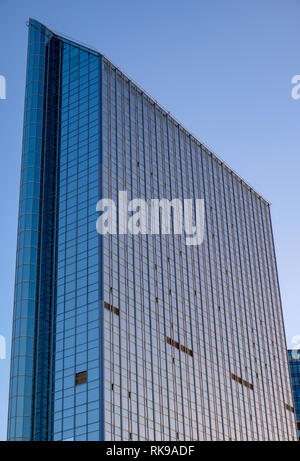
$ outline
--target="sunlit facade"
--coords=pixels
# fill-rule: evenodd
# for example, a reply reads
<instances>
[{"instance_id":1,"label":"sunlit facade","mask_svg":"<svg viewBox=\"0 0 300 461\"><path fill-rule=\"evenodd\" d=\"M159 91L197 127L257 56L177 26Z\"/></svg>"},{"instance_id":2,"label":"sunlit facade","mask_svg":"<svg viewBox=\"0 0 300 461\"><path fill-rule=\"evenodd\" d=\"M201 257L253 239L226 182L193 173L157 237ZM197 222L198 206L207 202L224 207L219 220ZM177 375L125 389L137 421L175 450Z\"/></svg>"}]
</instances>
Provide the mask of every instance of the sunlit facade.
<instances>
[{"instance_id":1,"label":"sunlit facade","mask_svg":"<svg viewBox=\"0 0 300 461\"><path fill-rule=\"evenodd\" d=\"M18 237L8 433L9 440L290 440L297 438L271 223L269 203L174 119L149 96L100 53L54 33L35 20L30 20ZM118 191L128 191L129 198L200 198L205 200L205 237L202 245L187 246L182 235L99 235L96 231L96 202L103 197L118 201Z\"/></svg>"}]
</instances>

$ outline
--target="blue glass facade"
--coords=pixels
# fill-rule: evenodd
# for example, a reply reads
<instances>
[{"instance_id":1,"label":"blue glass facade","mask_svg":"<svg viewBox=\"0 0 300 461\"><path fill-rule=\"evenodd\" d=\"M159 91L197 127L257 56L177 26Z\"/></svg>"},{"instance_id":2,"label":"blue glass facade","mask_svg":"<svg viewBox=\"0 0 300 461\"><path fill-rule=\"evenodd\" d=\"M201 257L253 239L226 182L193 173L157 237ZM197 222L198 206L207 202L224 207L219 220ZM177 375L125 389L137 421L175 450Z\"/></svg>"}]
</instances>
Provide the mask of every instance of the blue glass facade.
<instances>
[{"instance_id":1,"label":"blue glass facade","mask_svg":"<svg viewBox=\"0 0 300 461\"><path fill-rule=\"evenodd\" d=\"M297 438L296 432L269 204L205 146L189 133L151 98L101 54L52 32L35 20L30 20L20 201L8 436L9 440L291 440ZM187 246L181 235L99 235L96 231L96 203L103 197L118 201L118 191L128 191L128 198L205 198L205 237L202 246Z\"/></svg>"},{"instance_id":2,"label":"blue glass facade","mask_svg":"<svg viewBox=\"0 0 300 461\"><path fill-rule=\"evenodd\" d=\"M300 350L290 350L288 351L290 371L292 380L292 384L294 399L294 405L296 417L297 426L299 439L300 441Z\"/></svg>"},{"instance_id":3,"label":"blue glass facade","mask_svg":"<svg viewBox=\"0 0 300 461\"><path fill-rule=\"evenodd\" d=\"M36 396L40 391L42 375L39 376L39 384L35 378L35 370L37 363L35 329L41 327L43 313L38 321L36 313L39 295L38 285L42 270L40 263L40 255L42 244L41 230L42 198L43 192L42 187L44 166L43 145L43 132L45 128L42 116L46 94L45 78L46 47L49 39L45 29L38 26L30 28L28 48L27 77L25 100L23 146L19 215L17 258L16 264L15 299L11 372L9 423L8 430L11 438L22 439L28 439L32 436L35 405L33 401L33 390L36 389ZM47 363L42 371L46 373Z\"/></svg>"},{"instance_id":4,"label":"blue glass facade","mask_svg":"<svg viewBox=\"0 0 300 461\"><path fill-rule=\"evenodd\" d=\"M95 205L99 199L101 179L100 108L100 69L101 61L99 57L71 45L64 43L62 57L60 143L58 206L56 304L54 346L55 350L53 411L54 415L53 438L57 440L74 438L78 440L87 439L97 440L103 431L103 416L99 417L103 411L100 381L101 328L102 282L98 235L95 231ZM88 382L78 386L74 386L74 375L87 370Z\"/></svg>"}]
</instances>

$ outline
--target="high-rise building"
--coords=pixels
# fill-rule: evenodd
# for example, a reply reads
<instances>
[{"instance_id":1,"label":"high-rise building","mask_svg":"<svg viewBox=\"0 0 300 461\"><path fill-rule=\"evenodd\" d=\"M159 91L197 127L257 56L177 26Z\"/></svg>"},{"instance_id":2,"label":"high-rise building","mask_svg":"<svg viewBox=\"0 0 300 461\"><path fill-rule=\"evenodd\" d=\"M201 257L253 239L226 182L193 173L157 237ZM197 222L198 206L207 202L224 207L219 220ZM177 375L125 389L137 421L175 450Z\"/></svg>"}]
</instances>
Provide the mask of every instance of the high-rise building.
<instances>
[{"instance_id":1,"label":"high-rise building","mask_svg":"<svg viewBox=\"0 0 300 461\"><path fill-rule=\"evenodd\" d=\"M298 350L290 350L288 351L290 370L292 380L292 384L294 399L294 403L296 418L298 433L299 439L300 441L300 349Z\"/></svg>"},{"instance_id":2,"label":"high-rise building","mask_svg":"<svg viewBox=\"0 0 300 461\"><path fill-rule=\"evenodd\" d=\"M35 20L30 20L21 179L8 429L8 439L14 440L292 440L297 438L283 320L271 224L269 203L209 149L192 135L153 99L99 52L53 32ZM95 228L99 215L98 200L108 198L118 204L119 191L127 191L129 199L204 199L204 243L188 246L185 236L175 233L175 218L169 234L99 234Z\"/></svg>"}]
</instances>

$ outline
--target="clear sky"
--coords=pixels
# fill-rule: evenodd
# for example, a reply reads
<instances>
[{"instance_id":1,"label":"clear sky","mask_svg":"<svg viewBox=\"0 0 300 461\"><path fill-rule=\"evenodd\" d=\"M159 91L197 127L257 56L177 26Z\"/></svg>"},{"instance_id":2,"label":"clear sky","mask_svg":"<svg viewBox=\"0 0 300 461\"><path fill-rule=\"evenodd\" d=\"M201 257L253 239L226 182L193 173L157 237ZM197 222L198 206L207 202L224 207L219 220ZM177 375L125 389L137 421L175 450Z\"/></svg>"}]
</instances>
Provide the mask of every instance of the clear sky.
<instances>
[{"instance_id":1,"label":"clear sky","mask_svg":"<svg viewBox=\"0 0 300 461\"><path fill-rule=\"evenodd\" d=\"M0 263L0 334L6 338L8 352L6 360L0 360L0 439L6 439L6 429L9 369L9 354L11 333L18 202L27 38L26 22L30 16L36 18L52 29L97 48L114 61L126 72L241 175L272 202L273 223L288 344L294 336L300 335L300 272L298 259L300 252L300 215L299 211L300 185L299 173L300 169L299 143L300 139L300 101L291 98L291 78L300 72L300 0L294 0L81 0L0 0L0 74L5 76L7 84L7 100L0 100L0 202L1 216L0 239L1 256Z\"/></svg>"}]
</instances>

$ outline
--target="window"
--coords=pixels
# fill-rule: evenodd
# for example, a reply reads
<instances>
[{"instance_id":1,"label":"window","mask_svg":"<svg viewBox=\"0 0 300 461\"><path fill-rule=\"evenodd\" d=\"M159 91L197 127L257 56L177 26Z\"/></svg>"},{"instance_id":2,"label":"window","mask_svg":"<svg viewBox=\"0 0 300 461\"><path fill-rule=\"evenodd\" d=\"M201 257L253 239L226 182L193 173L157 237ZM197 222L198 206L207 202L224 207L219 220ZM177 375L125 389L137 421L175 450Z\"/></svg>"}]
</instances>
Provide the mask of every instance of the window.
<instances>
[{"instance_id":1,"label":"window","mask_svg":"<svg viewBox=\"0 0 300 461\"><path fill-rule=\"evenodd\" d=\"M79 385L83 384L87 382L87 371L84 371L76 373L75 378L75 385Z\"/></svg>"},{"instance_id":2,"label":"window","mask_svg":"<svg viewBox=\"0 0 300 461\"><path fill-rule=\"evenodd\" d=\"M116 307L106 302L104 302L104 308L112 312L117 315L119 315L119 308Z\"/></svg>"},{"instance_id":3,"label":"window","mask_svg":"<svg viewBox=\"0 0 300 461\"><path fill-rule=\"evenodd\" d=\"M246 387L252 390L253 390L253 384L232 373L231 375L232 379Z\"/></svg>"},{"instance_id":4,"label":"window","mask_svg":"<svg viewBox=\"0 0 300 461\"><path fill-rule=\"evenodd\" d=\"M285 404L285 408L289 411L293 413L294 413L295 409L294 411L294 407L288 404Z\"/></svg>"},{"instance_id":5,"label":"window","mask_svg":"<svg viewBox=\"0 0 300 461\"><path fill-rule=\"evenodd\" d=\"M167 337L167 343L187 354L191 356L193 356L193 351L185 346L180 344L176 341L173 339L169 337Z\"/></svg>"}]
</instances>

